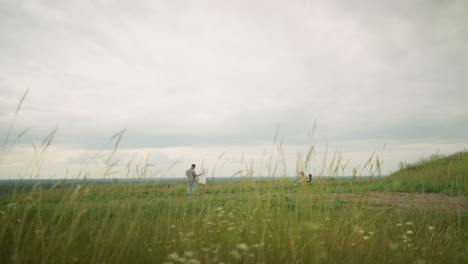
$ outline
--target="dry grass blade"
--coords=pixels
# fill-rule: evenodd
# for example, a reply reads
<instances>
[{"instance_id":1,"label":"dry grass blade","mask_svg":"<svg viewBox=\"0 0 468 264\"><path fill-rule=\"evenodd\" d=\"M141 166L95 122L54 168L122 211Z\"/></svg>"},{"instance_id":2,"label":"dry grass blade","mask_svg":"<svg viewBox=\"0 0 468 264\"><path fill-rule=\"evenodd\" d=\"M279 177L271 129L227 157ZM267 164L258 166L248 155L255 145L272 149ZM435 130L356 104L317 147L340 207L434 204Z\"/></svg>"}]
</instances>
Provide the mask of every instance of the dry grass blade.
<instances>
[{"instance_id":1,"label":"dry grass blade","mask_svg":"<svg viewBox=\"0 0 468 264\"><path fill-rule=\"evenodd\" d=\"M382 162L381 164L378 154L376 157L376 170L378 171L378 175L380 178L381 174L381 168Z\"/></svg>"},{"instance_id":2,"label":"dry grass blade","mask_svg":"<svg viewBox=\"0 0 468 264\"><path fill-rule=\"evenodd\" d=\"M322 168L318 176L323 176L323 174L324 174L327 162L328 150L328 142L325 147L324 156L322 164Z\"/></svg>"},{"instance_id":3,"label":"dry grass blade","mask_svg":"<svg viewBox=\"0 0 468 264\"><path fill-rule=\"evenodd\" d=\"M231 175L231 177L234 177L243 173L244 170L240 170Z\"/></svg>"},{"instance_id":4,"label":"dry grass blade","mask_svg":"<svg viewBox=\"0 0 468 264\"><path fill-rule=\"evenodd\" d=\"M349 157L348 159L345 163L341 165L342 169L343 173L344 172L347 166L351 159Z\"/></svg>"},{"instance_id":5,"label":"dry grass blade","mask_svg":"<svg viewBox=\"0 0 468 264\"><path fill-rule=\"evenodd\" d=\"M23 130L23 131L18 134L17 139L18 140L19 139L27 133L31 128L32 127L29 127Z\"/></svg>"},{"instance_id":6,"label":"dry grass blade","mask_svg":"<svg viewBox=\"0 0 468 264\"><path fill-rule=\"evenodd\" d=\"M26 97L29 91L29 88L28 88L23 95L19 102L17 106L13 120L12 120L8 129L8 131L5 138L0 157L0 161L6 153L7 151L7 147L11 132L15 124L17 116Z\"/></svg>"},{"instance_id":7,"label":"dry grass blade","mask_svg":"<svg viewBox=\"0 0 468 264\"><path fill-rule=\"evenodd\" d=\"M40 146L41 150L41 153L44 153L50 145L53 139L54 138L58 128L57 127L52 131L47 135L47 136L42 142Z\"/></svg>"},{"instance_id":8,"label":"dry grass blade","mask_svg":"<svg viewBox=\"0 0 468 264\"><path fill-rule=\"evenodd\" d=\"M16 116L20 110L23 103L26 97L29 92L29 87L25 92L20 100L18 105L17 106L15 113Z\"/></svg>"},{"instance_id":9,"label":"dry grass blade","mask_svg":"<svg viewBox=\"0 0 468 264\"><path fill-rule=\"evenodd\" d=\"M132 155L132 156L127 163L126 168L129 169L130 169L131 166L138 154L136 153Z\"/></svg>"},{"instance_id":10,"label":"dry grass blade","mask_svg":"<svg viewBox=\"0 0 468 264\"><path fill-rule=\"evenodd\" d=\"M312 159L313 154L315 149L313 145L309 148L309 150L307 154L304 162L304 166L306 170L309 168L309 165Z\"/></svg>"},{"instance_id":11,"label":"dry grass blade","mask_svg":"<svg viewBox=\"0 0 468 264\"><path fill-rule=\"evenodd\" d=\"M274 136L273 143L276 144L279 133L280 128L280 124L278 123L276 128L275 131Z\"/></svg>"},{"instance_id":12,"label":"dry grass blade","mask_svg":"<svg viewBox=\"0 0 468 264\"><path fill-rule=\"evenodd\" d=\"M36 157L37 155L37 148L35 144L33 143L32 142L32 146L34 150L35 154Z\"/></svg>"},{"instance_id":13,"label":"dry grass blade","mask_svg":"<svg viewBox=\"0 0 468 264\"><path fill-rule=\"evenodd\" d=\"M218 161L224 156L226 152L224 152L217 158L217 162Z\"/></svg>"},{"instance_id":14,"label":"dry grass blade","mask_svg":"<svg viewBox=\"0 0 468 264\"><path fill-rule=\"evenodd\" d=\"M364 169L371 163L373 158L375 154L375 150L365 164L363 168Z\"/></svg>"},{"instance_id":15,"label":"dry grass blade","mask_svg":"<svg viewBox=\"0 0 468 264\"><path fill-rule=\"evenodd\" d=\"M116 141L114 145L113 151L112 152L108 158L105 162L106 163L110 162L111 158L112 159L116 152L123 136L127 129L123 129L123 130L115 134L111 137L111 141L112 140L116 139Z\"/></svg>"}]
</instances>

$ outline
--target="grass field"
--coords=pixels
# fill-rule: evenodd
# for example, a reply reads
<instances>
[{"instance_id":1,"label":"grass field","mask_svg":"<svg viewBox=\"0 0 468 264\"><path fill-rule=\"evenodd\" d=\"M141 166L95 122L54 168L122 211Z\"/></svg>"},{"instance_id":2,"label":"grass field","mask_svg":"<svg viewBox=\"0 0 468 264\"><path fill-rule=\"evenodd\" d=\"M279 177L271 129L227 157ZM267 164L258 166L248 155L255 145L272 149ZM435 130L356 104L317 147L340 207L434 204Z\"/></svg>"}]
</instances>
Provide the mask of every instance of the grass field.
<instances>
[{"instance_id":1,"label":"grass field","mask_svg":"<svg viewBox=\"0 0 468 264\"><path fill-rule=\"evenodd\" d=\"M413 164L403 164L401 170L387 177L368 179L339 180L330 178L314 179L310 185L305 183L296 187L291 179L268 179L255 181L248 177L230 181L219 181L198 189L199 195L188 196L183 182L110 183L106 184L88 183L72 184L3 186L0 202L0 258L2 263L468 263L468 210L466 185L468 180L468 156L466 151L445 157L432 157Z\"/></svg>"}]
</instances>

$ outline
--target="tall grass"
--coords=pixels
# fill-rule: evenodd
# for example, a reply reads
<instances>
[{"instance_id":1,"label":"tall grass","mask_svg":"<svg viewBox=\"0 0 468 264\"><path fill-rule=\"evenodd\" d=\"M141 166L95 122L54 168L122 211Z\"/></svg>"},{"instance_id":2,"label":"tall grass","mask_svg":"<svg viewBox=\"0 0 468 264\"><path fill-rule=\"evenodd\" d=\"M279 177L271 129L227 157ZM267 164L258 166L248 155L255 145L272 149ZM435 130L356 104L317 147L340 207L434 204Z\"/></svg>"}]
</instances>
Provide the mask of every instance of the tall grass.
<instances>
[{"instance_id":1,"label":"tall grass","mask_svg":"<svg viewBox=\"0 0 468 264\"><path fill-rule=\"evenodd\" d=\"M0 208L0 259L5 263L220 263L364 263L374 262L413 263L465 263L468 250L467 212L463 211L429 211L413 209L399 210L366 202L341 201L333 198L334 190L326 186L326 179L312 188L308 186L293 187L290 180L267 180L259 181L246 180L223 183L215 183L204 188L201 195L187 196L184 185L177 183L133 183L56 185L49 188L39 185L27 190L16 189L2 196Z\"/></svg>"}]
</instances>

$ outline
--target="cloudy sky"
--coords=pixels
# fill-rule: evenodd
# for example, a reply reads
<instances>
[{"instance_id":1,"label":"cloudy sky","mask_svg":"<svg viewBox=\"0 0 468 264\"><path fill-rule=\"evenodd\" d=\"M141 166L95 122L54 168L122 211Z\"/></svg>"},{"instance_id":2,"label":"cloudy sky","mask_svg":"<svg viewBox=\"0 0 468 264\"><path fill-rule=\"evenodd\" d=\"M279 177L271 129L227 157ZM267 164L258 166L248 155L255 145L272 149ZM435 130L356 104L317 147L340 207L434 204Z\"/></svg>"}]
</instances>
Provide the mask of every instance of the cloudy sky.
<instances>
[{"instance_id":1,"label":"cloudy sky","mask_svg":"<svg viewBox=\"0 0 468 264\"><path fill-rule=\"evenodd\" d=\"M38 1L0 0L0 131L3 154L0 163L0 178L27 177L34 166L41 166L39 177L62 177L68 169L71 176L86 170L97 178L113 148L112 135L126 128L117 152L112 159L122 165L132 159L133 165L149 162L154 176L182 176L185 168L192 163L203 164L212 171L217 168L216 176L228 176L252 164L256 175L266 175L268 158L283 159L273 141L277 130L277 143L282 140L287 174L294 176L298 152L305 154L311 143L316 147L309 172L322 171L325 156L330 163L335 152L350 162L344 174L354 167L361 168L374 151L384 160L382 174L396 170L399 161L413 161L437 152L448 154L468 148L468 26L468 0L437 1L311 0L161 1L126 1L96 0L70 1L48 0ZM45 154L35 154L33 143L38 149L42 141L55 127L58 131ZM15 120L15 112L19 101L28 87L28 93ZM28 128L27 132L16 141L18 134Z\"/></svg>"}]
</instances>

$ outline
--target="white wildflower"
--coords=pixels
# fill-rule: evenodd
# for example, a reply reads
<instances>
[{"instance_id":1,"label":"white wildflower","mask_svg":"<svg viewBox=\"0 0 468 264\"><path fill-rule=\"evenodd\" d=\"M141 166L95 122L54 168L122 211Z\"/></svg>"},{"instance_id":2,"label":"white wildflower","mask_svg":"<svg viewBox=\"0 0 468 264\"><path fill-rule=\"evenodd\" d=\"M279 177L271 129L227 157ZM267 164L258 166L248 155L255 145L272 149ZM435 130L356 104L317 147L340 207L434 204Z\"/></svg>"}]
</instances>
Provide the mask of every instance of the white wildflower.
<instances>
[{"instance_id":1,"label":"white wildflower","mask_svg":"<svg viewBox=\"0 0 468 264\"><path fill-rule=\"evenodd\" d=\"M237 245L237 248L244 251L248 251L249 249L248 245L244 243L241 243Z\"/></svg>"},{"instance_id":2,"label":"white wildflower","mask_svg":"<svg viewBox=\"0 0 468 264\"><path fill-rule=\"evenodd\" d=\"M169 254L168 258L172 260L176 260L180 258L179 257L178 254L174 252L174 253Z\"/></svg>"},{"instance_id":3,"label":"white wildflower","mask_svg":"<svg viewBox=\"0 0 468 264\"><path fill-rule=\"evenodd\" d=\"M239 260L241 258L241 254L236 250L234 250L230 252L231 255L235 257L235 258Z\"/></svg>"},{"instance_id":4,"label":"white wildflower","mask_svg":"<svg viewBox=\"0 0 468 264\"><path fill-rule=\"evenodd\" d=\"M425 262L422 258L418 257L415 261L414 263L417 264L425 264Z\"/></svg>"}]
</instances>

